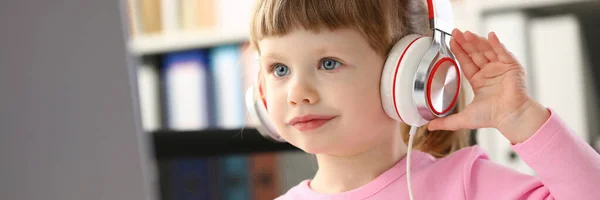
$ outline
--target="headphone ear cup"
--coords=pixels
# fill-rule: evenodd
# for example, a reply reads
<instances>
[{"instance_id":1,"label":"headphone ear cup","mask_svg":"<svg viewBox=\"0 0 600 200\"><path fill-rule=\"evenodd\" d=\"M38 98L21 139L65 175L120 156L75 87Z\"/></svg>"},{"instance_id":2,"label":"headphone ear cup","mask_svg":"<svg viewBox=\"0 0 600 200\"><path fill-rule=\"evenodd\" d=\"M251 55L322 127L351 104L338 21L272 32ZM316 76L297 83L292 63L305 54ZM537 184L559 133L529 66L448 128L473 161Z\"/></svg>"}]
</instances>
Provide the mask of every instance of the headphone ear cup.
<instances>
[{"instance_id":1,"label":"headphone ear cup","mask_svg":"<svg viewBox=\"0 0 600 200\"><path fill-rule=\"evenodd\" d=\"M273 141L278 142L286 142L276 131L275 127L268 115L267 109L262 97L255 95L256 90L254 87L250 87L246 92L245 98L245 102L249 116L256 124L256 128L259 132L264 137Z\"/></svg>"},{"instance_id":2,"label":"headphone ear cup","mask_svg":"<svg viewBox=\"0 0 600 200\"><path fill-rule=\"evenodd\" d=\"M413 34L404 37L395 44L390 51L386 59L382 73L380 92L381 94L382 105L387 115L394 119L412 126L422 126L428 122L419 113L413 98L413 91L415 74L422 59L429 49L433 41L431 37Z\"/></svg>"}]
</instances>

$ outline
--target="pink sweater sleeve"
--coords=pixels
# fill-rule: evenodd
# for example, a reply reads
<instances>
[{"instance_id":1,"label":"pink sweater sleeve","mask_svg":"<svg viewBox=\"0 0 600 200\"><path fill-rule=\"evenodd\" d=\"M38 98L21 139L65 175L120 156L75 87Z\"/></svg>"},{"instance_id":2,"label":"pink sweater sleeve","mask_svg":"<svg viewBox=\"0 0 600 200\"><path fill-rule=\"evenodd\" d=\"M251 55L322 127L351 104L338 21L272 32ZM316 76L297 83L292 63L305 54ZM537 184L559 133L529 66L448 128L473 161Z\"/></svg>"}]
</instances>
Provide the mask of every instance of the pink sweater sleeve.
<instances>
[{"instance_id":1,"label":"pink sweater sleeve","mask_svg":"<svg viewBox=\"0 0 600 200\"><path fill-rule=\"evenodd\" d=\"M583 139L577 136L550 108L551 116L533 136L524 142L511 146L515 151L536 173L536 177L521 174L511 169L502 167L485 159L477 159L470 165L465 167L465 191L467 199L575 199L580 200L600 198L600 155L593 150Z\"/></svg>"}]
</instances>

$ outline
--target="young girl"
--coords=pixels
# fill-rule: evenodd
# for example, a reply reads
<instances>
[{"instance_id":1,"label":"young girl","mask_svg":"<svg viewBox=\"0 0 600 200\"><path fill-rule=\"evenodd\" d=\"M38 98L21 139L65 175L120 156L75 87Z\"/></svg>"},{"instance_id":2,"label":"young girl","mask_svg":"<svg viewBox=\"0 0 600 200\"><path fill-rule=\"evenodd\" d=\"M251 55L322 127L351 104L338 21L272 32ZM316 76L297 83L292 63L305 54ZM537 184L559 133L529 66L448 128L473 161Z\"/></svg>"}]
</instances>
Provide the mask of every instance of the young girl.
<instances>
[{"instance_id":1,"label":"young girl","mask_svg":"<svg viewBox=\"0 0 600 200\"><path fill-rule=\"evenodd\" d=\"M380 84L385 59L392 46L403 37L409 34L431 35L425 3L419 0L258 0L251 25L251 43L259 54L261 66L260 80L270 117L278 132L286 141L308 153L316 155L319 169L312 179L304 180L277 199L409 199L406 171L407 157L411 159L410 177L414 199L597 199L600 195L600 156L586 143L572 132L556 114L530 97L524 85L524 69L492 32L485 39L470 32L453 31L450 46L475 94L473 101L465 107L464 97L458 98L462 103L451 116L435 119L418 129L411 155L407 156L407 141L409 127L388 117L381 105ZM497 128L512 144L513 149L534 169L538 176L529 176L491 162L481 148L476 146L468 147L468 137L464 130L487 127ZM290 123L296 116L313 115L313 126Z\"/></svg>"}]
</instances>

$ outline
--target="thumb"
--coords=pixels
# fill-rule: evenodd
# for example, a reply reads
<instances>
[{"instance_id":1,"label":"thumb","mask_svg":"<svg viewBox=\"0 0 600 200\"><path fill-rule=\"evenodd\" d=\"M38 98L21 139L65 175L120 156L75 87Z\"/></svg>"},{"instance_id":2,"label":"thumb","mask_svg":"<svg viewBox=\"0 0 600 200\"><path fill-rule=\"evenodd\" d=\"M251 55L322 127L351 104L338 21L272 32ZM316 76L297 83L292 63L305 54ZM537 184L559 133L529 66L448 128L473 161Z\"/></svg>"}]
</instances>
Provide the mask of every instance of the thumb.
<instances>
[{"instance_id":1,"label":"thumb","mask_svg":"<svg viewBox=\"0 0 600 200\"><path fill-rule=\"evenodd\" d=\"M466 128L470 127L470 124L469 124L464 112L460 112L462 113L458 113L446 116L447 117L438 118L431 120L428 125L428 130L432 131L437 130L447 130L454 131L459 129Z\"/></svg>"}]
</instances>

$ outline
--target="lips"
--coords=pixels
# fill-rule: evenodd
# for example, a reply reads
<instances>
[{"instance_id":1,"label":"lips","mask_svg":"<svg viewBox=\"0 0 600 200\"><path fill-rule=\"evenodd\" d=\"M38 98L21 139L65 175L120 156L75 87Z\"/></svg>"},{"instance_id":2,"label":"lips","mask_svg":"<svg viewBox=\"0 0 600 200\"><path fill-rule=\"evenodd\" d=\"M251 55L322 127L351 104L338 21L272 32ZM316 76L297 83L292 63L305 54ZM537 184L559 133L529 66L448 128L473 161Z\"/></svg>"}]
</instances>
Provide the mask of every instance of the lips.
<instances>
[{"instance_id":1,"label":"lips","mask_svg":"<svg viewBox=\"0 0 600 200\"><path fill-rule=\"evenodd\" d=\"M290 120L288 124L295 127L296 128L301 131L308 131L316 129L320 127L331 120L331 119L335 118L335 116L325 115L306 115L302 116L296 117L291 120Z\"/></svg>"}]
</instances>

